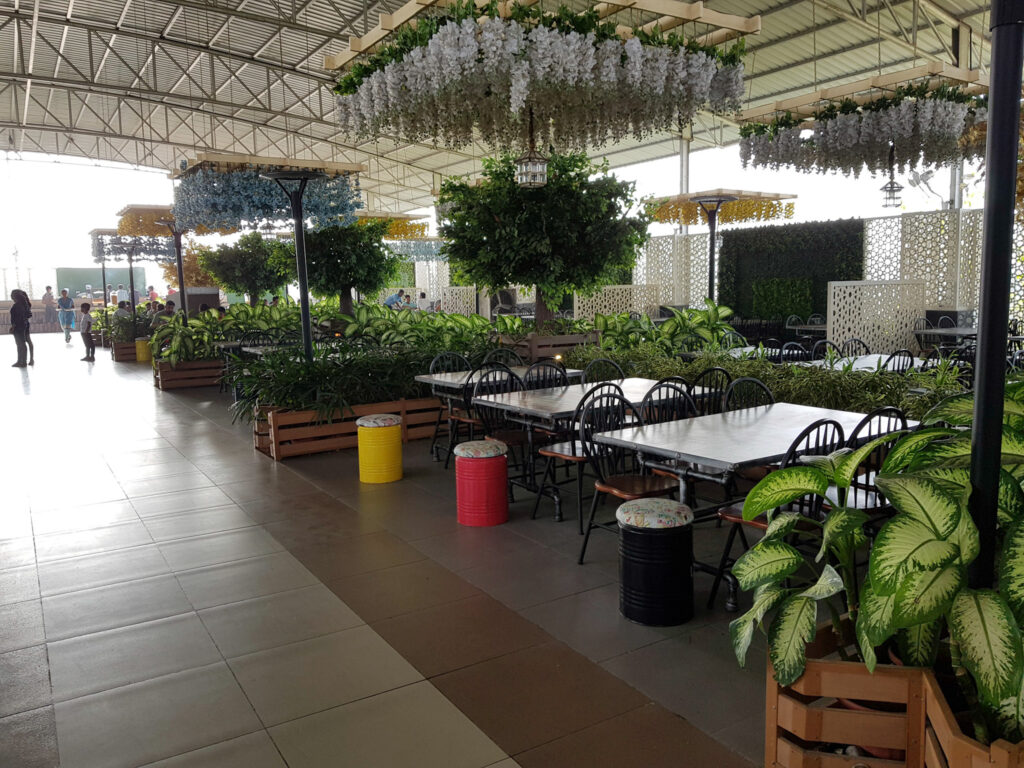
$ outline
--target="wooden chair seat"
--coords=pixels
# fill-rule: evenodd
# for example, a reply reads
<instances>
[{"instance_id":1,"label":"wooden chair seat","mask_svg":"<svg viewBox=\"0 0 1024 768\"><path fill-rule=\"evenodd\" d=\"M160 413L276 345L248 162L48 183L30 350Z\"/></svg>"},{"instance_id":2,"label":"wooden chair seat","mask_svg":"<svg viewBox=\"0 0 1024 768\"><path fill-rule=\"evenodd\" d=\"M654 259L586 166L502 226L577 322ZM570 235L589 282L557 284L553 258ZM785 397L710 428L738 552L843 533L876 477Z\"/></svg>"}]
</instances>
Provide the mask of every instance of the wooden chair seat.
<instances>
[{"instance_id":1,"label":"wooden chair seat","mask_svg":"<svg viewBox=\"0 0 1024 768\"><path fill-rule=\"evenodd\" d=\"M558 459L570 462L576 462L583 463L587 460L584 454L582 444L578 441L557 443L544 447L538 450L538 454L545 457Z\"/></svg>"},{"instance_id":2,"label":"wooden chair seat","mask_svg":"<svg viewBox=\"0 0 1024 768\"><path fill-rule=\"evenodd\" d=\"M485 439L499 441L511 446L524 446L528 445L529 439L528 435L525 431L519 430L498 430L493 434L486 435Z\"/></svg>"},{"instance_id":3,"label":"wooden chair seat","mask_svg":"<svg viewBox=\"0 0 1024 768\"><path fill-rule=\"evenodd\" d=\"M636 499L667 495L679 490L679 483L677 478L652 475L614 475L608 477L603 481L595 480L595 490L601 493L606 493L627 501Z\"/></svg>"},{"instance_id":4,"label":"wooden chair seat","mask_svg":"<svg viewBox=\"0 0 1024 768\"><path fill-rule=\"evenodd\" d=\"M763 531L768 528L768 519L763 515L748 521L743 518L742 514L742 510L735 508L726 508L718 511L717 515L719 519L726 523L743 525Z\"/></svg>"}]
</instances>

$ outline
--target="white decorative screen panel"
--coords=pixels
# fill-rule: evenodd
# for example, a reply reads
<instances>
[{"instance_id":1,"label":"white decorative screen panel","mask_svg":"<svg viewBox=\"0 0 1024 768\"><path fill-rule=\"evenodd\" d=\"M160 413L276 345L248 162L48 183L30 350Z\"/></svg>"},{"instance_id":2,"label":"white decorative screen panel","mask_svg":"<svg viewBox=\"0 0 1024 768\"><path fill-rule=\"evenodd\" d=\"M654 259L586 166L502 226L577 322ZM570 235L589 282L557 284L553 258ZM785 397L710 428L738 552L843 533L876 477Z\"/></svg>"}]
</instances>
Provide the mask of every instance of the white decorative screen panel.
<instances>
[{"instance_id":1,"label":"white decorative screen panel","mask_svg":"<svg viewBox=\"0 0 1024 768\"><path fill-rule=\"evenodd\" d=\"M574 293L574 318L593 320L596 314L616 314L632 312L657 317L661 289L656 285L618 285L616 286L606 286L592 296L584 297Z\"/></svg>"},{"instance_id":2,"label":"white decorative screen panel","mask_svg":"<svg viewBox=\"0 0 1024 768\"><path fill-rule=\"evenodd\" d=\"M902 233L901 266L901 279L924 279L926 284L925 307L935 309L957 309L957 295L959 260L959 211L938 211L929 213L904 214L901 218Z\"/></svg>"},{"instance_id":3,"label":"white decorative screen panel","mask_svg":"<svg viewBox=\"0 0 1024 768\"><path fill-rule=\"evenodd\" d=\"M437 260L429 261L415 261L415 268L416 281L418 290L426 293L429 300L434 301L440 298L442 289L449 286L449 265L447 261Z\"/></svg>"},{"instance_id":4,"label":"white decorative screen panel","mask_svg":"<svg viewBox=\"0 0 1024 768\"><path fill-rule=\"evenodd\" d=\"M924 316L927 286L923 280L905 281L854 281L828 282L828 338L839 343L851 338L859 338L867 344L872 353L890 354L898 349L916 349L916 342L913 332L914 320Z\"/></svg>"},{"instance_id":5,"label":"white decorative screen panel","mask_svg":"<svg viewBox=\"0 0 1024 768\"><path fill-rule=\"evenodd\" d=\"M473 315L477 310L477 294L475 286L448 286L441 289L441 311L454 314Z\"/></svg>"},{"instance_id":6,"label":"white decorative screen panel","mask_svg":"<svg viewBox=\"0 0 1024 768\"><path fill-rule=\"evenodd\" d=\"M900 216L869 219L864 220L864 280L874 281L885 280L897 280L901 278L902 229Z\"/></svg>"}]
</instances>

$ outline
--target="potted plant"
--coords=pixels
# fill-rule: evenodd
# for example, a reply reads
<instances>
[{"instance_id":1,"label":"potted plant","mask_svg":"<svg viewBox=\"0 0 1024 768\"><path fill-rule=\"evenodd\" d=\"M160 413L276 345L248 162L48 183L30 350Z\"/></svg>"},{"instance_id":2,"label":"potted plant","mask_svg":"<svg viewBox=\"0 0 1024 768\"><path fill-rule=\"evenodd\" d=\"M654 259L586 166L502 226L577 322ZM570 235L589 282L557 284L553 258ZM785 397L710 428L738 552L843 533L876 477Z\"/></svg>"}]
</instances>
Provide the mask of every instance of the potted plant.
<instances>
[{"instance_id":1,"label":"potted plant","mask_svg":"<svg viewBox=\"0 0 1024 768\"><path fill-rule=\"evenodd\" d=\"M1024 614L1024 438L1024 382L1007 385L998 515L997 582L977 590L967 585L967 568L979 554L979 535L968 511L970 442L973 394L965 393L942 400L923 420L929 427L904 436L890 451L874 484L897 511L875 535L865 579L858 581L852 563L864 541L864 514L837 504L820 523L771 510L810 493L824 495L830 486L837 488L840 502L861 460L875 444L810 459L808 465L772 472L753 488L744 505L743 517L772 516L765 537L735 562L733 571L742 588L754 590L754 607L730 625L733 644L741 664L756 628L767 631L770 666L766 761L779 766L803 764L808 742L838 742L904 749L906 765L1016 764L1024 731L1024 657L1020 627ZM873 712L848 712L830 717L831 727L815 729L806 715L817 706L807 700L826 697L902 702L903 712L894 716L898 734L872 731ZM818 536L822 544L813 556L790 540ZM818 605L826 605L832 626L817 630ZM956 724L955 709L968 713L970 737ZM905 665L899 670L877 663L891 652Z\"/></svg>"},{"instance_id":2,"label":"potted plant","mask_svg":"<svg viewBox=\"0 0 1024 768\"><path fill-rule=\"evenodd\" d=\"M111 345L113 360L117 362L135 362L137 358L136 340L148 338L150 333L150 319L141 311L136 309L133 315L122 317L111 315Z\"/></svg>"},{"instance_id":3,"label":"potted plant","mask_svg":"<svg viewBox=\"0 0 1024 768\"><path fill-rule=\"evenodd\" d=\"M160 389L199 387L219 384L224 366L215 342L223 336L223 328L216 312L209 310L190 319L186 325L183 313L178 313L154 330L150 340L154 373L154 385Z\"/></svg>"}]
</instances>

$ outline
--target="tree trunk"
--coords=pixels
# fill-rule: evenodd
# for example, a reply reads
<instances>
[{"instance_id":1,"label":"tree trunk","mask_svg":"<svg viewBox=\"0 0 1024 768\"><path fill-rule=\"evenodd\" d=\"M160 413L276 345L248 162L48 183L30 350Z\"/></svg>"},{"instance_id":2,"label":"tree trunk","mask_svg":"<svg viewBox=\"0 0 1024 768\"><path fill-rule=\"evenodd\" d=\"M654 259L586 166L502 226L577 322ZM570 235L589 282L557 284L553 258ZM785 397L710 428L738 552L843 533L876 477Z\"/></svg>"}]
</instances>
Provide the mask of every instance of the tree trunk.
<instances>
[{"instance_id":1,"label":"tree trunk","mask_svg":"<svg viewBox=\"0 0 1024 768\"><path fill-rule=\"evenodd\" d=\"M259 295L253 292L249 292L249 304L252 308L258 306L259 302Z\"/></svg>"},{"instance_id":2,"label":"tree trunk","mask_svg":"<svg viewBox=\"0 0 1024 768\"><path fill-rule=\"evenodd\" d=\"M339 294L339 307L342 314L351 315L353 314L353 310L352 291L351 286L345 286Z\"/></svg>"},{"instance_id":3,"label":"tree trunk","mask_svg":"<svg viewBox=\"0 0 1024 768\"><path fill-rule=\"evenodd\" d=\"M545 326L552 324L555 318L555 309L550 308L546 303L541 289L537 286L535 297L535 321L538 331L544 330Z\"/></svg>"}]
</instances>

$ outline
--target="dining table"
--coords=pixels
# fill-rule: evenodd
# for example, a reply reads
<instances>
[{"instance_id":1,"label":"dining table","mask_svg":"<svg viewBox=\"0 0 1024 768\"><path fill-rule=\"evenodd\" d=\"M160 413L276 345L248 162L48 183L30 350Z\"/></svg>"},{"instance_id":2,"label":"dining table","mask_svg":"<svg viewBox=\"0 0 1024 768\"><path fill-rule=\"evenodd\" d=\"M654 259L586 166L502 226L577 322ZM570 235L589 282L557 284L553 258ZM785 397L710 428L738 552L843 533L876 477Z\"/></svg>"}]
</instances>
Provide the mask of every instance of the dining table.
<instances>
[{"instance_id":1,"label":"dining table","mask_svg":"<svg viewBox=\"0 0 1024 768\"><path fill-rule=\"evenodd\" d=\"M972 338L976 338L978 333L977 327L937 327L924 329L914 330L915 335L919 341L925 337L935 337L941 339L951 339L955 340Z\"/></svg>"},{"instance_id":2,"label":"dining table","mask_svg":"<svg viewBox=\"0 0 1024 768\"><path fill-rule=\"evenodd\" d=\"M414 377L415 381L430 385L435 388L453 393L461 393L470 377L474 372L478 377L482 371L478 369L474 371L441 372L421 374ZM567 377L571 381L581 379L583 372L579 369L564 369ZM525 375L530 366L510 366L512 372L521 378Z\"/></svg>"}]
</instances>

